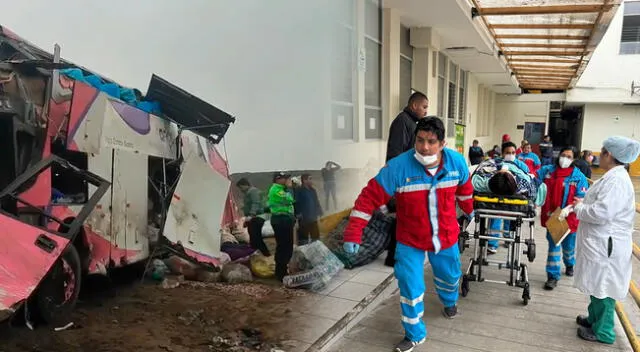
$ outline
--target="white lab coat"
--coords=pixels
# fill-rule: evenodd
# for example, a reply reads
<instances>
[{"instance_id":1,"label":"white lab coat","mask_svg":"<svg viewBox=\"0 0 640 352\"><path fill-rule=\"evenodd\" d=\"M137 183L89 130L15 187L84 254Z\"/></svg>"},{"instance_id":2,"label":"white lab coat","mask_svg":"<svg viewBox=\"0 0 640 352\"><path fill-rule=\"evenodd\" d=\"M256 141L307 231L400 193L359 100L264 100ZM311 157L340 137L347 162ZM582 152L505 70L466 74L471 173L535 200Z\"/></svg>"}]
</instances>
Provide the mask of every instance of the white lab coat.
<instances>
[{"instance_id":1,"label":"white lab coat","mask_svg":"<svg viewBox=\"0 0 640 352\"><path fill-rule=\"evenodd\" d=\"M576 260L574 278L574 285L582 292L600 299L609 297L618 300L624 299L628 292L632 269L632 236L635 211L635 195L633 185L627 172L623 166L617 166L605 173L603 177L594 183L586 193L583 203L577 206L575 210L577 217L580 221L576 238ZM612 243L612 253L608 256L608 249L609 237Z\"/></svg>"}]
</instances>

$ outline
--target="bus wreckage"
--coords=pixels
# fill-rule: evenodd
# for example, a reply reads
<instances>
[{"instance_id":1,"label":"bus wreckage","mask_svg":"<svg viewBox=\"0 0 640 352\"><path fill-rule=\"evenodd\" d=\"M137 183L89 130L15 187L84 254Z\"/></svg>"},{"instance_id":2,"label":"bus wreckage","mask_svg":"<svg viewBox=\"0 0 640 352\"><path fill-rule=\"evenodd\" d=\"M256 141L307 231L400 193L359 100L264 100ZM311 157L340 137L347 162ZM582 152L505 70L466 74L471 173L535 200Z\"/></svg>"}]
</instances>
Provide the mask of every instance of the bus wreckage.
<instances>
[{"instance_id":1,"label":"bus wreckage","mask_svg":"<svg viewBox=\"0 0 640 352\"><path fill-rule=\"evenodd\" d=\"M215 268L220 254L220 230L222 224L231 222L235 216L227 164L216 148L235 118L155 75L151 79L146 95L137 90L121 86L84 68L60 59L59 46L52 55L22 39L4 27L0 27L0 194L0 321L7 320L21 310L27 322L34 319L51 324L65 324L78 299L83 275L106 274L111 269L147 260L153 243L149 228L158 229L160 245L186 259Z\"/></svg>"}]
</instances>

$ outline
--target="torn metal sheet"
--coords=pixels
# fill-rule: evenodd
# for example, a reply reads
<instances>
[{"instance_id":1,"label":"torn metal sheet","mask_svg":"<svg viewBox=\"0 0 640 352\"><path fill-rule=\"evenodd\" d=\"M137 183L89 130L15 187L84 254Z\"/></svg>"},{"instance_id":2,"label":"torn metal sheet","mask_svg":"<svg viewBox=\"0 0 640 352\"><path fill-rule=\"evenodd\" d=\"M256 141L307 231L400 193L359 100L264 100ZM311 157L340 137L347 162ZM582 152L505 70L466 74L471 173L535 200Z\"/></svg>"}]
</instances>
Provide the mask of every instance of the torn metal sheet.
<instances>
[{"instance_id":1,"label":"torn metal sheet","mask_svg":"<svg viewBox=\"0 0 640 352\"><path fill-rule=\"evenodd\" d=\"M69 239L54 234L22 222L6 214L0 214L0 311L12 311L30 296L69 243Z\"/></svg>"}]
</instances>

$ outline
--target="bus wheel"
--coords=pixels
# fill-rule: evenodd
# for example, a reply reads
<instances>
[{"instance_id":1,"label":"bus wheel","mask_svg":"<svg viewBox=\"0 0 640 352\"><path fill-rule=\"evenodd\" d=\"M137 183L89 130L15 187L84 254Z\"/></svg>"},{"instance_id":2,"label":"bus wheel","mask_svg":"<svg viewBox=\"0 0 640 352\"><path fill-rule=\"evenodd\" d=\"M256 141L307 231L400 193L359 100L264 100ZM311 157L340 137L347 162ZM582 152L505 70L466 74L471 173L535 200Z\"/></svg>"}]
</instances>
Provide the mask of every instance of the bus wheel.
<instances>
[{"instance_id":1,"label":"bus wheel","mask_svg":"<svg viewBox=\"0 0 640 352\"><path fill-rule=\"evenodd\" d=\"M35 295L35 301L40 318L47 324L58 324L63 325L67 324L77 301L80 291L82 271L80 257L75 247L70 243L63 253L54 264L50 271L41 283Z\"/></svg>"}]
</instances>

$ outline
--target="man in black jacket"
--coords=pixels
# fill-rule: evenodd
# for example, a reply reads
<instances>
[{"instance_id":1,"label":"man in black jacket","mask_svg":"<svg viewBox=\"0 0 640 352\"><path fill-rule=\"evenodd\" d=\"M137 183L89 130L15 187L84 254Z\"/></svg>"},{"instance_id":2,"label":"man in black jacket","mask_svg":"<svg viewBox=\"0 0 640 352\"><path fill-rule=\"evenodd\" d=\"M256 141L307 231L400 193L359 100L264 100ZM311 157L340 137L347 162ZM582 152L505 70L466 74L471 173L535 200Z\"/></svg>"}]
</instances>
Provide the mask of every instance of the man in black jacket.
<instances>
[{"instance_id":1,"label":"man in black jacket","mask_svg":"<svg viewBox=\"0 0 640 352\"><path fill-rule=\"evenodd\" d=\"M403 110L392 122L390 128L387 146L386 159L387 162L399 155L415 147L415 131L418 120L426 117L428 106L428 99L425 94L416 91L410 97L406 106ZM387 256L385 260L385 265L393 267L395 263L395 251L396 247L395 228L395 218L390 228L390 241L387 250ZM392 198L387 205L388 212L395 212L395 199Z\"/></svg>"},{"instance_id":2,"label":"man in black jacket","mask_svg":"<svg viewBox=\"0 0 640 352\"><path fill-rule=\"evenodd\" d=\"M484 153L482 149L479 145L479 141L477 140L473 140L473 145L469 148L468 155L471 165L475 165L479 164L483 161L484 155Z\"/></svg>"},{"instance_id":3,"label":"man in black jacket","mask_svg":"<svg viewBox=\"0 0 640 352\"><path fill-rule=\"evenodd\" d=\"M407 105L399 115L391 123L387 145L386 162L410 149L414 148L415 142L415 133L416 125L419 119L426 117L428 106L428 99L425 94L418 92L414 92L410 97Z\"/></svg>"}]
</instances>

